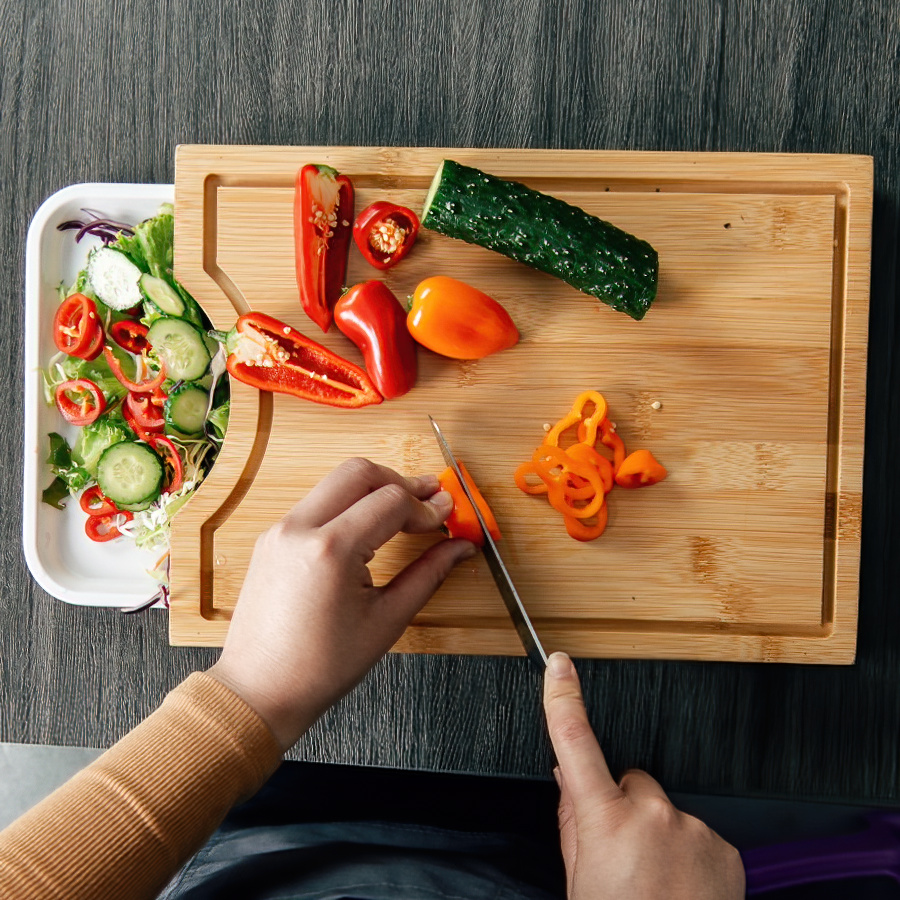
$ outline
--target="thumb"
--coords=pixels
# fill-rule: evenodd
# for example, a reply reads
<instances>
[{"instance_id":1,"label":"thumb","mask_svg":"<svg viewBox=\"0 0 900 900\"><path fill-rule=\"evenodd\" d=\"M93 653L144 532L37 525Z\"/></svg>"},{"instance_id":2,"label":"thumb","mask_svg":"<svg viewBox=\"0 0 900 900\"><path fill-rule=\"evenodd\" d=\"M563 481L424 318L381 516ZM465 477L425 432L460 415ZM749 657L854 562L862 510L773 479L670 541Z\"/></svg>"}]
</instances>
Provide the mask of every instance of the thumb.
<instances>
[{"instance_id":1,"label":"thumb","mask_svg":"<svg viewBox=\"0 0 900 900\"><path fill-rule=\"evenodd\" d=\"M586 713L578 677L571 660L566 654L558 652L550 655L544 681L544 707L550 737L567 791L575 807L588 800L593 804L622 799L624 795L611 775Z\"/></svg>"},{"instance_id":2,"label":"thumb","mask_svg":"<svg viewBox=\"0 0 900 900\"><path fill-rule=\"evenodd\" d=\"M568 886L567 895L572 896L572 883L576 866L577 842L577 828L574 805L558 766L553 773L560 789L560 799L558 813L561 851L566 869Z\"/></svg>"}]
</instances>

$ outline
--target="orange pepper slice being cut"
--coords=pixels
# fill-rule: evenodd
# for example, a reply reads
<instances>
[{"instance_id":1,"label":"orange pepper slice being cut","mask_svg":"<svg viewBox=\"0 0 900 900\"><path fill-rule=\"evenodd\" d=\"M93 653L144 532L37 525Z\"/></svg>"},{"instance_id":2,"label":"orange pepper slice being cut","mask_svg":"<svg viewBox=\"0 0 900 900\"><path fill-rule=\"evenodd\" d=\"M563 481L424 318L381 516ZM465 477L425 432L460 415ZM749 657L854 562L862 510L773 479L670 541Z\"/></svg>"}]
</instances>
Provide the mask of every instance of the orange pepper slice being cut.
<instances>
[{"instance_id":1,"label":"orange pepper slice being cut","mask_svg":"<svg viewBox=\"0 0 900 900\"><path fill-rule=\"evenodd\" d=\"M454 500L454 507L444 524L451 538L465 538L480 547L486 542L475 511L464 491L457 476L452 467L448 468L438 476L442 491L446 490ZM496 542L501 540L502 536L493 513L463 463L456 459L468 487L484 520L492 539Z\"/></svg>"}]
</instances>

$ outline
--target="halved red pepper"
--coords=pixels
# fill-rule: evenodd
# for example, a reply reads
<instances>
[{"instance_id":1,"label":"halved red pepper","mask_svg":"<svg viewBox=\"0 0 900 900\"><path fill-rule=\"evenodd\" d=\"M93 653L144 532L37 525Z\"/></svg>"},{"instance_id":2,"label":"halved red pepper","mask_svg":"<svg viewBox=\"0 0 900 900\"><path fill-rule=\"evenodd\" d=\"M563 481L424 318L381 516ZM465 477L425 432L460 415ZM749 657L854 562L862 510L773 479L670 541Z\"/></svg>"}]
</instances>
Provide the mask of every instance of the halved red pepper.
<instances>
[{"instance_id":1,"label":"halved red pepper","mask_svg":"<svg viewBox=\"0 0 900 900\"><path fill-rule=\"evenodd\" d=\"M351 287L340 299L334 308L334 320L340 331L356 344L363 354L367 371L379 392L387 399L401 396L412 388L417 379L417 355L416 344L406 327L406 312L389 288L381 282L372 280Z\"/></svg>"},{"instance_id":2,"label":"halved red pepper","mask_svg":"<svg viewBox=\"0 0 900 900\"><path fill-rule=\"evenodd\" d=\"M238 380L261 390L285 393L335 407L354 408L381 403L383 398L364 370L305 336L295 329L268 315L254 312L241 316L228 337L227 346L229 353L226 363L228 372Z\"/></svg>"},{"instance_id":3,"label":"halved red pepper","mask_svg":"<svg viewBox=\"0 0 900 900\"><path fill-rule=\"evenodd\" d=\"M131 380L124 373L120 363L109 346L104 346L103 350L106 361L117 380L131 392L136 393L152 393L158 390L166 379L165 365L160 359L160 368L156 376L144 382L138 383Z\"/></svg>"},{"instance_id":4,"label":"halved red pepper","mask_svg":"<svg viewBox=\"0 0 900 900\"><path fill-rule=\"evenodd\" d=\"M453 468L449 467L439 475L440 486L450 494L454 501L454 506L444 525L451 538L465 538L480 547L484 545L485 538L473 506L469 500ZM496 542L502 538L497 522L489 506L463 463L457 458L457 462L476 505L481 513L491 538Z\"/></svg>"},{"instance_id":5,"label":"halved red pepper","mask_svg":"<svg viewBox=\"0 0 900 900\"><path fill-rule=\"evenodd\" d=\"M106 407L106 402L103 392L92 380L84 378L80 378L66 381L57 386L55 393L55 399L58 410L68 423L78 426L86 426L97 420Z\"/></svg>"},{"instance_id":6,"label":"halved red pepper","mask_svg":"<svg viewBox=\"0 0 900 900\"><path fill-rule=\"evenodd\" d=\"M296 273L301 302L306 314L326 333L332 322L333 308L343 290L353 221L354 191L349 177L328 166L311 164L301 167L296 178L294 208L294 226Z\"/></svg>"},{"instance_id":7,"label":"halved red pepper","mask_svg":"<svg viewBox=\"0 0 900 900\"><path fill-rule=\"evenodd\" d=\"M406 256L414 244L420 225L419 219L413 211L406 207L385 201L378 201L365 209L357 218L353 227L353 237L363 257L374 267L382 270L387 269L399 262Z\"/></svg>"},{"instance_id":8,"label":"halved red pepper","mask_svg":"<svg viewBox=\"0 0 900 900\"><path fill-rule=\"evenodd\" d=\"M138 356L150 348L147 338L149 327L138 321L130 320L120 320L110 326L109 332L114 341L126 350Z\"/></svg>"},{"instance_id":9,"label":"halved red pepper","mask_svg":"<svg viewBox=\"0 0 900 900\"><path fill-rule=\"evenodd\" d=\"M93 360L100 354L103 344L103 329L94 301L83 294L77 293L66 298L57 309L54 318L54 343L59 350L69 355L88 360Z\"/></svg>"}]
</instances>

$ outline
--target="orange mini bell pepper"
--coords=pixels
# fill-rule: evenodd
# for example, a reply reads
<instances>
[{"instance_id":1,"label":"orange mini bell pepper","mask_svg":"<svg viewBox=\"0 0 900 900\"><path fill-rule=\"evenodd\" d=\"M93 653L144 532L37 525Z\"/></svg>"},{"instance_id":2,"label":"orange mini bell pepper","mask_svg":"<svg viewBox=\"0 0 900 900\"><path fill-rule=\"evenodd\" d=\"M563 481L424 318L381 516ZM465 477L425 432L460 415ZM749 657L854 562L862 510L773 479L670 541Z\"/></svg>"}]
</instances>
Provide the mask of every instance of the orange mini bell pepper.
<instances>
[{"instance_id":1,"label":"orange mini bell pepper","mask_svg":"<svg viewBox=\"0 0 900 900\"><path fill-rule=\"evenodd\" d=\"M486 542L475 511L464 491L457 476L452 467L448 468L438 476L441 488L449 493L454 501L454 507L444 524L450 538L465 538L480 547ZM457 458L457 463L493 540L497 543L502 537L497 522L489 506L463 463Z\"/></svg>"},{"instance_id":2,"label":"orange mini bell pepper","mask_svg":"<svg viewBox=\"0 0 900 900\"><path fill-rule=\"evenodd\" d=\"M657 483L667 477L667 470L655 459L649 450L637 450L628 455L617 469L615 479L618 485L625 488L636 488Z\"/></svg>"}]
</instances>

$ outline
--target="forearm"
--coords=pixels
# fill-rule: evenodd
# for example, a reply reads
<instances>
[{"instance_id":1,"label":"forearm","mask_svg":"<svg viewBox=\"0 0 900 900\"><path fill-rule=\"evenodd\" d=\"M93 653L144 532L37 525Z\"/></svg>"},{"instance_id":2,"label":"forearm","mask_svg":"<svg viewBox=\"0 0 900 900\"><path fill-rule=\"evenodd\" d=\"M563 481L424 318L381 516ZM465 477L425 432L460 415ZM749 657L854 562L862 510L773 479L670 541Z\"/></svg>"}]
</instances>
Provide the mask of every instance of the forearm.
<instances>
[{"instance_id":1,"label":"forearm","mask_svg":"<svg viewBox=\"0 0 900 900\"><path fill-rule=\"evenodd\" d=\"M37 896L65 900L154 897L178 869L205 842L234 804L256 792L281 761L281 748L259 716L231 691L206 674L196 673L168 695L159 709L106 753L0 834L0 895L11 900Z\"/></svg>"}]
</instances>

